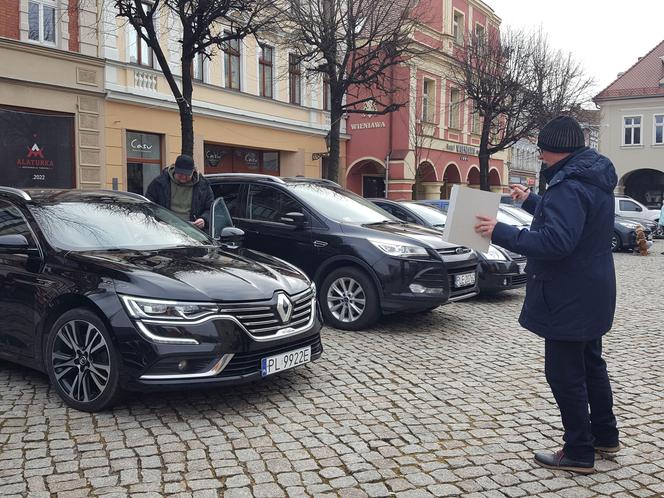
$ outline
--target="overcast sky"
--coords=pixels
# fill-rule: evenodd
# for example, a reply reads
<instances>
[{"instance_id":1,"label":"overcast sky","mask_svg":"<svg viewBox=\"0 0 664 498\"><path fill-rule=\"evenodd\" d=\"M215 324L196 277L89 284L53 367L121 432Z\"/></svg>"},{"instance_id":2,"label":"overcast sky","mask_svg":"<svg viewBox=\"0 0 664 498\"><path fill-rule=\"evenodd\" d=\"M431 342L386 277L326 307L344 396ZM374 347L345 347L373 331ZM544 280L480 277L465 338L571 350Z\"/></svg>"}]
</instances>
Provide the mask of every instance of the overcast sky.
<instances>
[{"instance_id":1,"label":"overcast sky","mask_svg":"<svg viewBox=\"0 0 664 498\"><path fill-rule=\"evenodd\" d=\"M613 82L618 73L627 69L664 39L664 0L633 0L627 3L604 0L484 0L502 20L502 26L535 30L541 26L554 48L572 52L576 60L582 63L588 75L596 80L596 94Z\"/></svg>"}]
</instances>

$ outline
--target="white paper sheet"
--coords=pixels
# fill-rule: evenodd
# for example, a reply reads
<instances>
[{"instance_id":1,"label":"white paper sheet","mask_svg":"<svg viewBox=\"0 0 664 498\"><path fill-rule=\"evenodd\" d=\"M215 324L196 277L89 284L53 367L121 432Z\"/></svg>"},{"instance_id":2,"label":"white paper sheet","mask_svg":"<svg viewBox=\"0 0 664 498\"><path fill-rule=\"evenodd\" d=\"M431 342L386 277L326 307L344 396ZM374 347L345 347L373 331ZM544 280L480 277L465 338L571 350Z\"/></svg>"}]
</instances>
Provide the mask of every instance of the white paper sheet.
<instances>
[{"instance_id":1,"label":"white paper sheet","mask_svg":"<svg viewBox=\"0 0 664 498\"><path fill-rule=\"evenodd\" d=\"M443 234L443 239L448 242L469 247L477 251L486 253L489 249L490 240L475 232L474 228L478 221L475 217L479 215L496 218L501 197L500 193L490 192L454 185L451 192L448 214Z\"/></svg>"}]
</instances>

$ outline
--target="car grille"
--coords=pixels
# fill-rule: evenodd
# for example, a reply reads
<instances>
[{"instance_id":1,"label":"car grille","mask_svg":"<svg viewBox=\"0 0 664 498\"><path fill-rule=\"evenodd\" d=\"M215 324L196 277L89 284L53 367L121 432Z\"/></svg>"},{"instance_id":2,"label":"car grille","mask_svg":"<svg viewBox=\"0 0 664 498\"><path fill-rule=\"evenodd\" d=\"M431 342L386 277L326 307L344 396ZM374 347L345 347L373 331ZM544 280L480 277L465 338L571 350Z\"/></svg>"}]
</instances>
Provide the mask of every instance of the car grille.
<instances>
[{"instance_id":1,"label":"car grille","mask_svg":"<svg viewBox=\"0 0 664 498\"><path fill-rule=\"evenodd\" d=\"M446 271L443 269L429 269L419 274L414 278L413 283L421 285L427 288L445 288L446 276Z\"/></svg>"},{"instance_id":2,"label":"car grille","mask_svg":"<svg viewBox=\"0 0 664 498\"><path fill-rule=\"evenodd\" d=\"M320 355L323 349L320 337L317 333L315 336L309 337L273 348L255 352L236 353L229 363L218 376L221 377L230 377L241 376L259 372L261 369L261 359L267 357L306 347L311 345L311 357L314 358Z\"/></svg>"},{"instance_id":3,"label":"car grille","mask_svg":"<svg viewBox=\"0 0 664 498\"><path fill-rule=\"evenodd\" d=\"M449 248L441 249L440 249L436 251L440 256L455 255L466 254L471 252L471 249L466 247L460 246L456 247Z\"/></svg>"},{"instance_id":4,"label":"car grille","mask_svg":"<svg viewBox=\"0 0 664 498\"><path fill-rule=\"evenodd\" d=\"M512 285L518 285L525 284L527 281L527 276L526 274L522 274L520 275L511 277L511 281Z\"/></svg>"},{"instance_id":5,"label":"car grille","mask_svg":"<svg viewBox=\"0 0 664 498\"><path fill-rule=\"evenodd\" d=\"M311 320L313 307L312 303L315 299L315 293L313 289L309 289L293 296L287 295L292 305L292 310L290 318L284 321L279 314L276 296L271 302L224 304L220 309L220 313L233 316L255 337L268 337L277 333L284 328L297 328L305 326Z\"/></svg>"}]
</instances>

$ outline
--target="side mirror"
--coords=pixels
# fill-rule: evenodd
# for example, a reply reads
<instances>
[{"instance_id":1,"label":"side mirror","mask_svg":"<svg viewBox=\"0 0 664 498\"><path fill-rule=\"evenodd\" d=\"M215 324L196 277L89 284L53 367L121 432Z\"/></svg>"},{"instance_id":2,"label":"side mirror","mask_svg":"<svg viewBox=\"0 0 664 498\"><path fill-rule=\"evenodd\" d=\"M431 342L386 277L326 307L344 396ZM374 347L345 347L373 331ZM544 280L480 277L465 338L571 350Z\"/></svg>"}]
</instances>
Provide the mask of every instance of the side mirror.
<instances>
[{"instance_id":1,"label":"side mirror","mask_svg":"<svg viewBox=\"0 0 664 498\"><path fill-rule=\"evenodd\" d=\"M237 250L241 248L243 240L245 234L244 231L236 227L226 227L221 230L219 238L218 237L219 242L224 249L231 250Z\"/></svg>"},{"instance_id":2,"label":"side mirror","mask_svg":"<svg viewBox=\"0 0 664 498\"><path fill-rule=\"evenodd\" d=\"M303 213L299 212L289 212L279 220L282 222L293 226L299 229L305 226L306 221L306 217Z\"/></svg>"},{"instance_id":3,"label":"side mirror","mask_svg":"<svg viewBox=\"0 0 664 498\"><path fill-rule=\"evenodd\" d=\"M7 235L0 235L0 252L9 253L19 253L24 254L29 252L29 245L28 241L25 236L18 234L9 234Z\"/></svg>"}]
</instances>

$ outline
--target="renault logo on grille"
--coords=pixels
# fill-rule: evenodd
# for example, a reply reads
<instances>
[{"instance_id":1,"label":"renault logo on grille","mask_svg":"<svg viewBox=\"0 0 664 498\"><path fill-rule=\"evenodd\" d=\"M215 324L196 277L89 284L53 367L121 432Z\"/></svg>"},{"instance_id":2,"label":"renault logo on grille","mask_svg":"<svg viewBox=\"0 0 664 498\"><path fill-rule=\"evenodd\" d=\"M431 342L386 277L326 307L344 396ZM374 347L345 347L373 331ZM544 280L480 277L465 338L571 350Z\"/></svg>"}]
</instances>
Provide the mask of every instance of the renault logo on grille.
<instances>
[{"instance_id":1,"label":"renault logo on grille","mask_svg":"<svg viewBox=\"0 0 664 498\"><path fill-rule=\"evenodd\" d=\"M289 323L293 309L293 305L289 298L284 294L279 294L277 300L277 311L283 323Z\"/></svg>"}]
</instances>

